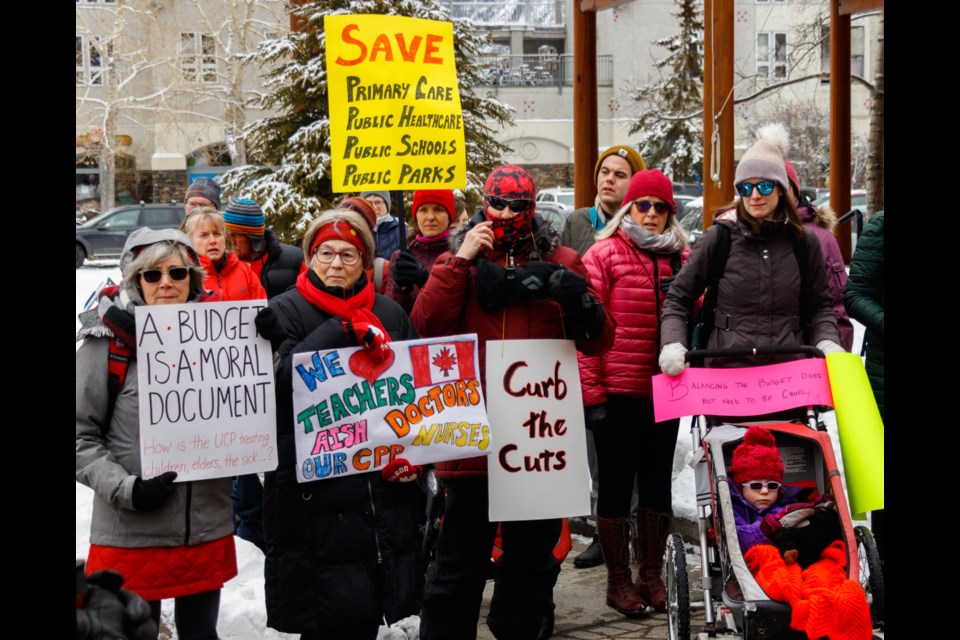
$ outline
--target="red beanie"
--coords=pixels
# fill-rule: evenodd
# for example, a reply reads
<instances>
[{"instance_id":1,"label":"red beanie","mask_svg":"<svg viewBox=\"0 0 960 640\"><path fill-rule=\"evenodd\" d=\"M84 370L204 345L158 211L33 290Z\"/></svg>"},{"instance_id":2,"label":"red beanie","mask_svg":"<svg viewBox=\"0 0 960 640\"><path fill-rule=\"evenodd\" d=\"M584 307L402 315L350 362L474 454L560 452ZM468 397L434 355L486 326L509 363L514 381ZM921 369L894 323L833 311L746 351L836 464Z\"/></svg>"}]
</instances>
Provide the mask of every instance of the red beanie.
<instances>
[{"instance_id":1,"label":"red beanie","mask_svg":"<svg viewBox=\"0 0 960 640\"><path fill-rule=\"evenodd\" d=\"M788 179L795 192L794 196L799 198L800 190L799 179L796 170L790 161L784 158L784 163Z\"/></svg>"},{"instance_id":2,"label":"red beanie","mask_svg":"<svg viewBox=\"0 0 960 640\"><path fill-rule=\"evenodd\" d=\"M751 426L747 431L740 445L735 449L729 471L734 482L738 484L755 480L768 480L783 481L784 467L774 436L766 429L758 426Z\"/></svg>"},{"instance_id":3,"label":"red beanie","mask_svg":"<svg viewBox=\"0 0 960 640\"><path fill-rule=\"evenodd\" d=\"M416 212L423 204L436 204L444 208L448 216L448 223L454 218L453 213L455 209L455 199L452 190L419 190L414 193L412 207L412 212L413 220L416 220Z\"/></svg>"},{"instance_id":4,"label":"red beanie","mask_svg":"<svg viewBox=\"0 0 960 640\"><path fill-rule=\"evenodd\" d=\"M338 220L327 224L319 228L314 236L310 250L311 257L318 246L322 243L329 240L342 240L348 242L357 248L360 253L364 263L366 262L366 248L362 240L356 230L347 222Z\"/></svg>"},{"instance_id":5,"label":"red beanie","mask_svg":"<svg viewBox=\"0 0 960 640\"><path fill-rule=\"evenodd\" d=\"M635 173L630 182L627 193L620 206L626 205L641 197L651 196L659 198L670 206L671 214L676 213L676 206L673 195L673 186L671 180L658 169L647 169Z\"/></svg>"},{"instance_id":6,"label":"red beanie","mask_svg":"<svg viewBox=\"0 0 960 640\"><path fill-rule=\"evenodd\" d=\"M355 212L361 214L370 227L372 231L376 223L376 213L371 204L364 199L359 197L350 197L345 199L336 207L341 210L350 210Z\"/></svg>"}]
</instances>

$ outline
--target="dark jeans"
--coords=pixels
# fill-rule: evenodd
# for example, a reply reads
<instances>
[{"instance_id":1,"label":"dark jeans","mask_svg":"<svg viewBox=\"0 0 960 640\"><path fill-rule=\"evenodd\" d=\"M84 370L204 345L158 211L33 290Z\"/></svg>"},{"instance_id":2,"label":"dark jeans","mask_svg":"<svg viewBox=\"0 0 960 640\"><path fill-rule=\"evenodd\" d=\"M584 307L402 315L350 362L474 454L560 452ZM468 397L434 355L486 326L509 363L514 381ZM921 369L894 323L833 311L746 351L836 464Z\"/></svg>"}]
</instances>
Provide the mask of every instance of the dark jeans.
<instances>
[{"instance_id":1,"label":"dark jeans","mask_svg":"<svg viewBox=\"0 0 960 640\"><path fill-rule=\"evenodd\" d=\"M232 501L235 535L256 545L265 553L266 549L263 528L263 488L257 473L234 477L232 488Z\"/></svg>"},{"instance_id":2,"label":"dark jeans","mask_svg":"<svg viewBox=\"0 0 960 640\"><path fill-rule=\"evenodd\" d=\"M221 590L218 589L175 598L175 622L178 638L182 640L218 640L217 629ZM159 627L161 612L161 600L149 601L153 618Z\"/></svg>"},{"instance_id":3,"label":"dark jeans","mask_svg":"<svg viewBox=\"0 0 960 640\"><path fill-rule=\"evenodd\" d=\"M446 492L445 509L435 558L428 567L420 627L420 640L475 640L480 607L498 523L488 521L488 491L486 478L445 479ZM561 566L553 554L563 525L560 519L540 520L503 522L501 532L503 552L497 563L495 583L487 624L497 640L531 640L537 636L543 617L552 610L552 594Z\"/></svg>"},{"instance_id":4,"label":"dark jeans","mask_svg":"<svg viewBox=\"0 0 960 640\"><path fill-rule=\"evenodd\" d=\"M598 462L599 483L597 515L606 518L625 518L631 513L631 497L636 487L639 507L662 513L672 513L672 470L680 419L654 423L652 400L622 396L609 396L607 403L607 419L593 430Z\"/></svg>"}]
</instances>

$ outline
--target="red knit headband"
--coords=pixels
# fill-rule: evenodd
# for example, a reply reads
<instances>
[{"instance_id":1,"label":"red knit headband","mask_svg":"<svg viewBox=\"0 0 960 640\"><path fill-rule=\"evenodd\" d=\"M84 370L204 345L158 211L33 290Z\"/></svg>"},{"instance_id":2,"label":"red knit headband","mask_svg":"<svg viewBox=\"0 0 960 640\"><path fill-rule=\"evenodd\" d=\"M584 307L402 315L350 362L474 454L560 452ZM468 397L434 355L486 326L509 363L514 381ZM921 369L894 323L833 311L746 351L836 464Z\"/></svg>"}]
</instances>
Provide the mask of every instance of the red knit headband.
<instances>
[{"instance_id":1,"label":"red knit headband","mask_svg":"<svg viewBox=\"0 0 960 640\"><path fill-rule=\"evenodd\" d=\"M319 245L326 241L333 240L342 240L348 242L357 248L360 253L362 258L366 258L366 248L363 243L356 230L348 223L344 221L337 220L329 223L319 228L313 240L310 250L311 257Z\"/></svg>"}]
</instances>

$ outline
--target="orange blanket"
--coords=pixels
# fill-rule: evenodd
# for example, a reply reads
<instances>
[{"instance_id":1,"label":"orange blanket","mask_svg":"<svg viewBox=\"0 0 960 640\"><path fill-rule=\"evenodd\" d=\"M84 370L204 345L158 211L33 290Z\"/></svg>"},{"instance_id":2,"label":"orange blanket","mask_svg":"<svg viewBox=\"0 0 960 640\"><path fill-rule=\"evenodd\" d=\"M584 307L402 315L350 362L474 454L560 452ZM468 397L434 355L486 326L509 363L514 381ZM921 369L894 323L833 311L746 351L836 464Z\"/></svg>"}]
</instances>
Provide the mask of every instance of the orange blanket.
<instances>
[{"instance_id":1,"label":"orange blanket","mask_svg":"<svg viewBox=\"0 0 960 640\"><path fill-rule=\"evenodd\" d=\"M790 604L792 610L791 629L805 632L810 640L827 637L831 640L871 640L872 626L869 608L864 591L859 582L846 578L846 551L842 542L836 540L822 552L820 559L803 571L794 561L784 559L776 547L765 544L757 545L748 550L744 557L747 564L758 583L772 599Z\"/></svg>"}]
</instances>

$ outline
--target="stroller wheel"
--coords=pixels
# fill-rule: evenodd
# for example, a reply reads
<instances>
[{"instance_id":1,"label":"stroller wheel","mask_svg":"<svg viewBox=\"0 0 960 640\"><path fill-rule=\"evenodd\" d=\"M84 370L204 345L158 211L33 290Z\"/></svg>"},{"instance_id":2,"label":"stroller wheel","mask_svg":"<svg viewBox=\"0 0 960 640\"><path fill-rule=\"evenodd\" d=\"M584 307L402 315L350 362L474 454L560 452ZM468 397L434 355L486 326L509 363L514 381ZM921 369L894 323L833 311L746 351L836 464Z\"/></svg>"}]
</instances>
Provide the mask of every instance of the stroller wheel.
<instances>
[{"instance_id":1,"label":"stroller wheel","mask_svg":"<svg viewBox=\"0 0 960 640\"><path fill-rule=\"evenodd\" d=\"M859 581L865 592L869 603L872 620L874 627L882 626L884 617L884 582L882 568L879 555L873 535L869 528L863 525L855 527L855 534L858 546L858 552L860 572Z\"/></svg>"},{"instance_id":2,"label":"stroller wheel","mask_svg":"<svg viewBox=\"0 0 960 640\"><path fill-rule=\"evenodd\" d=\"M674 533L668 537L664 561L666 577L668 628L668 639L673 640L690 640L690 609L688 579L683 538L678 534Z\"/></svg>"}]
</instances>

